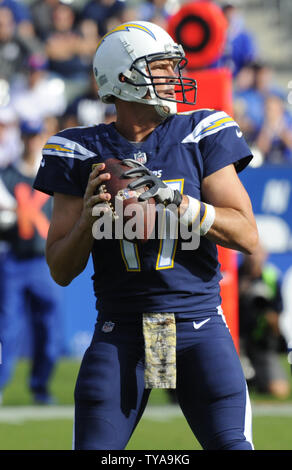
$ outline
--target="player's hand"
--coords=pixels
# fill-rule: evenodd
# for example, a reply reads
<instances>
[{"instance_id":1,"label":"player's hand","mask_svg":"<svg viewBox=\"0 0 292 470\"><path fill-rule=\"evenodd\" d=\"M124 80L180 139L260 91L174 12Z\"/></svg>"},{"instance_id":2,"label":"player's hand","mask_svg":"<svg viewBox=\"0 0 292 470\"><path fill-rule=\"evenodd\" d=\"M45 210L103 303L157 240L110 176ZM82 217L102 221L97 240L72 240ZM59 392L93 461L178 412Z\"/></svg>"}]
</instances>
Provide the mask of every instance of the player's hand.
<instances>
[{"instance_id":1,"label":"player's hand","mask_svg":"<svg viewBox=\"0 0 292 470\"><path fill-rule=\"evenodd\" d=\"M126 172L122 175L126 178L132 178L139 177L136 181L129 183L128 187L133 190L143 187L147 186L149 189L141 194L139 197L139 201L145 201L153 197L156 201L165 205L174 204L179 206L182 200L182 196L178 190L174 190L168 186L159 178L152 172L142 164L139 164ZM128 162L132 162L130 159L128 160L124 160L123 163Z\"/></svg>"},{"instance_id":2,"label":"player's hand","mask_svg":"<svg viewBox=\"0 0 292 470\"><path fill-rule=\"evenodd\" d=\"M95 166L89 176L88 182L84 196L83 201L83 208L82 217L88 224L92 225L93 221L93 217L92 213L93 207L98 204L105 205L105 203L111 199L111 195L108 193L103 191L101 188L104 183L110 179L111 175L108 173L98 174L105 168L105 164L102 163ZM105 206L103 213L107 210Z\"/></svg>"}]
</instances>

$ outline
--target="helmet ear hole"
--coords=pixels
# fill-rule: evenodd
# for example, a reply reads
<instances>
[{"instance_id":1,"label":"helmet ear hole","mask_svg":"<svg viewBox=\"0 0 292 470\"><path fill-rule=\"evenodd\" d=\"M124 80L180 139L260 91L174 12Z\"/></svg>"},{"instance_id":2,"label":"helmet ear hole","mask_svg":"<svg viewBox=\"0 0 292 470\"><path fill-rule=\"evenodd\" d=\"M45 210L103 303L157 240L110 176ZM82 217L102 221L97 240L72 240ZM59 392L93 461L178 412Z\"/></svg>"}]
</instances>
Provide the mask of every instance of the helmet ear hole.
<instances>
[{"instance_id":1,"label":"helmet ear hole","mask_svg":"<svg viewBox=\"0 0 292 470\"><path fill-rule=\"evenodd\" d=\"M121 72L119 75L119 77L118 77L120 82L125 83L126 82L126 78Z\"/></svg>"}]
</instances>

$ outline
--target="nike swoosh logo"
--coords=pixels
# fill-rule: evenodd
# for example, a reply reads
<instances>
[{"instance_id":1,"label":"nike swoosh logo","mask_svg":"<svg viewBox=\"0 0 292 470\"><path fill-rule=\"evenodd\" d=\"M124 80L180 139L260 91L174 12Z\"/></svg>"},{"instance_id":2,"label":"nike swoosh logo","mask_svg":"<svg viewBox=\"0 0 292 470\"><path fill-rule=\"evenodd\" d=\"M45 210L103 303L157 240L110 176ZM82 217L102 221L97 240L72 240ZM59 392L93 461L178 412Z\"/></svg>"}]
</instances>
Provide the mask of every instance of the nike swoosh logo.
<instances>
[{"instance_id":1,"label":"nike swoosh logo","mask_svg":"<svg viewBox=\"0 0 292 470\"><path fill-rule=\"evenodd\" d=\"M193 320L193 325L195 329L198 329L210 320L210 318L208 318L198 323L194 321Z\"/></svg>"},{"instance_id":2,"label":"nike swoosh logo","mask_svg":"<svg viewBox=\"0 0 292 470\"><path fill-rule=\"evenodd\" d=\"M239 139L240 138L243 136L243 132L237 129L236 128L236 133Z\"/></svg>"}]
</instances>

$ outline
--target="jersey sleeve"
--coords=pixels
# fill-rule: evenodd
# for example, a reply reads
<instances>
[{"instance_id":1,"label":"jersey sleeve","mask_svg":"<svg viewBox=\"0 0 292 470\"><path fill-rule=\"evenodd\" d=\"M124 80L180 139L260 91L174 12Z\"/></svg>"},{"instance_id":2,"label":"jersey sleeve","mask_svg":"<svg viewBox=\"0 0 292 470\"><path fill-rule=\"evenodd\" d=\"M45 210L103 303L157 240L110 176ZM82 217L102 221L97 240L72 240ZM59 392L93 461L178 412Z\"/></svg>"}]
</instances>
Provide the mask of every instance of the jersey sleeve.
<instances>
[{"instance_id":1,"label":"jersey sleeve","mask_svg":"<svg viewBox=\"0 0 292 470\"><path fill-rule=\"evenodd\" d=\"M51 137L44 146L42 153L42 158L39 169L34 182L34 188L47 194L52 195L56 192L76 196L83 197L84 191L80 179L80 167L85 160L96 155L79 143L77 137L65 131Z\"/></svg>"},{"instance_id":2,"label":"jersey sleeve","mask_svg":"<svg viewBox=\"0 0 292 470\"><path fill-rule=\"evenodd\" d=\"M221 111L210 114L199 122L192 133L188 138L196 142L199 146L203 161L203 178L226 166L234 164L237 172L242 171L249 163L253 157L250 150L238 125L226 112Z\"/></svg>"}]
</instances>

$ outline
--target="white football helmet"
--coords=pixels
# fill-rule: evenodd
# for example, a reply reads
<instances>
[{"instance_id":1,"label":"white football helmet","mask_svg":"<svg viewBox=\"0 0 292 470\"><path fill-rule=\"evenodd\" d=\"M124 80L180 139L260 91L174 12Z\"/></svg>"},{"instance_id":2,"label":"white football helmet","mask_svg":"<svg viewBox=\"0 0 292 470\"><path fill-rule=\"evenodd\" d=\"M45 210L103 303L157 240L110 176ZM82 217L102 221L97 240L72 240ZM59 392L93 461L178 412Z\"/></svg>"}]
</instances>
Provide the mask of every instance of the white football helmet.
<instances>
[{"instance_id":1,"label":"white football helmet","mask_svg":"<svg viewBox=\"0 0 292 470\"><path fill-rule=\"evenodd\" d=\"M177 103L195 104L197 85L193 78L182 77L181 72L187 63L182 46L175 43L168 33L158 25L143 21L134 21L136 22L122 24L106 34L100 41L97 48L93 64L93 69L98 88L98 92L103 102L108 103L112 102L114 96L126 101L145 103L149 105L154 105L158 113L164 118L177 112ZM155 80L159 79L161 86L163 78L167 84L168 76L152 76L150 66L151 62L166 59L175 60L177 64L177 75L174 81L176 93L180 94L179 99L161 97L156 89ZM187 91L193 92L193 100L188 100L186 96Z\"/></svg>"}]
</instances>

